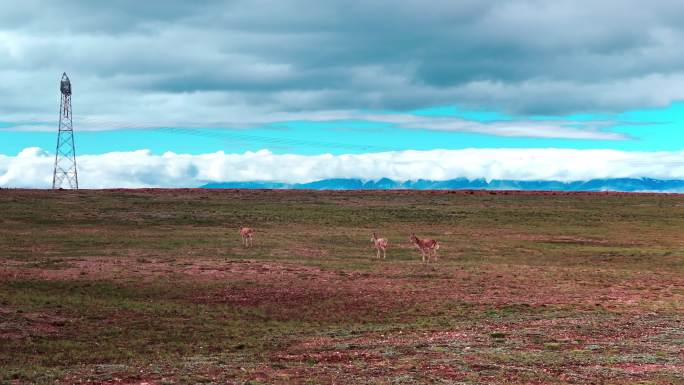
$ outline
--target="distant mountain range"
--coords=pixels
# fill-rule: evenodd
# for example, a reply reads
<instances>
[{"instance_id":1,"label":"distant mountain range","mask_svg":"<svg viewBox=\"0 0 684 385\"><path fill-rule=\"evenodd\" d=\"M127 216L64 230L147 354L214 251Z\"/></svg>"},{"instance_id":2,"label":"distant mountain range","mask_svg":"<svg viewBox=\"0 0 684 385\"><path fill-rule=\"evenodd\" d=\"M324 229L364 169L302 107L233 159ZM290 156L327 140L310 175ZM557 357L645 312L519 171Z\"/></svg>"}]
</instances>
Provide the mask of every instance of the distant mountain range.
<instances>
[{"instance_id":1,"label":"distant mountain range","mask_svg":"<svg viewBox=\"0 0 684 385\"><path fill-rule=\"evenodd\" d=\"M460 178L443 181L422 180L408 181L395 181L391 179L384 178L377 180L345 179L327 179L308 183L294 184L275 182L219 182L204 184L202 188L259 189L302 189L325 190L378 190L401 189L429 190L472 189L495 190L537 190L560 191L608 191L631 192L659 192L684 193L684 180L666 180L643 178L594 179L586 181L563 182L557 181L531 181L471 179Z\"/></svg>"}]
</instances>

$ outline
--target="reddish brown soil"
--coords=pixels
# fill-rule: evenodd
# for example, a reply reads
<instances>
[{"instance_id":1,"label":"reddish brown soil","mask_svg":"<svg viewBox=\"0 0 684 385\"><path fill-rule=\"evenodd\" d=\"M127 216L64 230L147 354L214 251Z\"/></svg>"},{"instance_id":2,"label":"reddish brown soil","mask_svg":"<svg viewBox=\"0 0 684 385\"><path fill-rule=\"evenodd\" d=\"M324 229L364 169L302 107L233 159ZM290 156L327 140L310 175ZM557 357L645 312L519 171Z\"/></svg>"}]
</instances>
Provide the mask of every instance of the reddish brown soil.
<instances>
[{"instance_id":1,"label":"reddish brown soil","mask_svg":"<svg viewBox=\"0 0 684 385\"><path fill-rule=\"evenodd\" d=\"M0 260L0 278L26 278L64 280L85 280L102 279L147 281L173 274L195 282L201 281L217 284L226 283L225 288L196 298L204 302L221 302L239 305L296 305L338 300L353 308L357 303L365 308L372 303L379 311L388 307L450 301L459 301L497 306L530 306L569 305L600 306L607 309L626 309L642 303L653 311L671 304L684 303L684 276L676 273L627 271L623 272L604 271L594 268L583 268L492 265L476 270L455 267L425 266L415 263L396 263L378 262L382 267L372 272L337 272L293 263L267 262L251 260L231 261L191 259L170 261L149 259L142 263L93 257L82 260L66 260L61 267L48 269L33 267L31 263L9 260Z\"/></svg>"},{"instance_id":2,"label":"reddish brown soil","mask_svg":"<svg viewBox=\"0 0 684 385\"><path fill-rule=\"evenodd\" d=\"M18 311L15 309L0 307L0 340L19 340L31 337L44 337L58 333L59 329L69 320L65 318L43 312L38 312L26 313Z\"/></svg>"}]
</instances>

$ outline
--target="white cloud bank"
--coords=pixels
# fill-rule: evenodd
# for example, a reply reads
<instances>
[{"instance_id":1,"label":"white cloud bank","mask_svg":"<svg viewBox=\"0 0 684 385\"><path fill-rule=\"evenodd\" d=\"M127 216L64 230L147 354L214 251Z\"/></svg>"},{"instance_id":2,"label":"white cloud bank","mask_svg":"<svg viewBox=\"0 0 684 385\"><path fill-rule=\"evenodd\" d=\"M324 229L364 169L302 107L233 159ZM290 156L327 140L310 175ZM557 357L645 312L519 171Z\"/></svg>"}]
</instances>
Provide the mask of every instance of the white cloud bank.
<instances>
[{"instance_id":1,"label":"white cloud bank","mask_svg":"<svg viewBox=\"0 0 684 385\"><path fill-rule=\"evenodd\" d=\"M536 120L524 119L483 122L451 116L430 116L395 113L376 114L351 111L338 110L332 111L282 113L253 113L259 117L251 120L242 117L228 121L209 121L183 122L181 127L198 128L221 128L260 127L275 123L284 124L301 121L337 123L344 127L344 122L359 121L387 124L399 128L424 130L463 132L510 137L557 138L570 139L619 140L629 139L628 135L610 130L614 125L635 124L616 120ZM178 126L177 122L161 118L155 121L145 120L119 120L106 117L82 116L75 118L74 122L80 131L98 131L124 129L157 129ZM43 121L33 121L14 124L8 127L13 131L31 131L54 132L53 120ZM166 116L160 110L155 116Z\"/></svg>"},{"instance_id":2,"label":"white cloud bank","mask_svg":"<svg viewBox=\"0 0 684 385\"><path fill-rule=\"evenodd\" d=\"M210 182L233 181L276 181L292 183L301 183L330 178L357 178L369 180L385 177L400 181L421 179L446 180L460 177L496 179L574 181L601 178L645 177L661 179L684 179L684 152L628 152L611 150L537 149L466 149L458 150L405 151L341 155L278 155L265 150L235 154L220 152L197 155L166 153L157 156L146 150L78 156L79 187L88 188L194 187ZM39 148L25 148L16 156L0 155L0 187L50 188L52 179L52 167L54 156Z\"/></svg>"}]
</instances>

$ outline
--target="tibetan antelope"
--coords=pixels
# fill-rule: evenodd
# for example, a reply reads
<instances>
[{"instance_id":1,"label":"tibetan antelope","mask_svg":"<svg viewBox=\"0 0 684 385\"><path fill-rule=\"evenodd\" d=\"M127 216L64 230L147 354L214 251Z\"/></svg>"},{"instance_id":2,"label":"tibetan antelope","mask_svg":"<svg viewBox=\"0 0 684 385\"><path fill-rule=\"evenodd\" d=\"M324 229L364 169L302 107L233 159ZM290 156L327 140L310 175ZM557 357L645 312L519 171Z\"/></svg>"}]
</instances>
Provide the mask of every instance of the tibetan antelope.
<instances>
[{"instance_id":1,"label":"tibetan antelope","mask_svg":"<svg viewBox=\"0 0 684 385\"><path fill-rule=\"evenodd\" d=\"M374 231L372 234L371 241L374 245L377 251L377 258L380 259L380 252L382 249L383 257L381 258L385 259L386 257L386 248L388 247L388 243L387 239L383 238L377 238L376 234Z\"/></svg>"},{"instance_id":2,"label":"tibetan antelope","mask_svg":"<svg viewBox=\"0 0 684 385\"><path fill-rule=\"evenodd\" d=\"M436 261L437 255L437 251L439 248L439 244L436 240L428 239L421 239L417 237L413 232L410 237L410 242L414 245L420 250L422 255L422 259L424 263L429 263L431 254L433 254Z\"/></svg>"},{"instance_id":3,"label":"tibetan antelope","mask_svg":"<svg viewBox=\"0 0 684 385\"><path fill-rule=\"evenodd\" d=\"M252 228L246 227L241 227L239 232L245 246L248 247L252 246L254 231Z\"/></svg>"}]
</instances>

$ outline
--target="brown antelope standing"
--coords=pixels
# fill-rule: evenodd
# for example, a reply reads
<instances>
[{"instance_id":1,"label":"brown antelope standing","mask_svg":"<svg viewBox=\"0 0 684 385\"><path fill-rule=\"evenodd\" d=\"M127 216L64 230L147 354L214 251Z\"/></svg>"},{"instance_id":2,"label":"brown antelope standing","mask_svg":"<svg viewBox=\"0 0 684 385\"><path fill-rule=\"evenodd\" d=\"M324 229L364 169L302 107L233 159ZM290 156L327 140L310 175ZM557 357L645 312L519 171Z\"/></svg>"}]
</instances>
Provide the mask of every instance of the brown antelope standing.
<instances>
[{"instance_id":1,"label":"brown antelope standing","mask_svg":"<svg viewBox=\"0 0 684 385\"><path fill-rule=\"evenodd\" d=\"M439 244L436 240L428 239L421 239L417 237L413 232L410 237L410 242L416 246L420 250L422 255L422 259L424 263L429 263L430 260L431 252L434 256L436 260L438 254L436 253L439 248Z\"/></svg>"},{"instance_id":2,"label":"brown antelope standing","mask_svg":"<svg viewBox=\"0 0 684 385\"><path fill-rule=\"evenodd\" d=\"M387 239L383 238L377 238L376 234L374 231L371 238L371 242L373 242L375 247L377 251L377 258L380 259L380 252L382 249L383 257L381 258L385 259L386 257L386 248L388 247L388 243Z\"/></svg>"},{"instance_id":3,"label":"brown antelope standing","mask_svg":"<svg viewBox=\"0 0 684 385\"><path fill-rule=\"evenodd\" d=\"M246 227L241 227L239 232L245 246L248 247L252 246L254 231L252 228Z\"/></svg>"}]
</instances>

